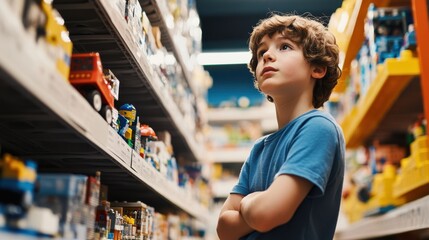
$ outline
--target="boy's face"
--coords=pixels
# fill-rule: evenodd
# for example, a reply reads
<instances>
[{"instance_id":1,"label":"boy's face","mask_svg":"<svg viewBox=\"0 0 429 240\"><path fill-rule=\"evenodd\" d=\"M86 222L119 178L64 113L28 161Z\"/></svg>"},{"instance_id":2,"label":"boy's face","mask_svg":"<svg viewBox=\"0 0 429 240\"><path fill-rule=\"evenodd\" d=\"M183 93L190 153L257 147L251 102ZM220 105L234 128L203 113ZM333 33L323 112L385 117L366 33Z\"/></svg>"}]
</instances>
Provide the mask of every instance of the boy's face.
<instances>
[{"instance_id":1,"label":"boy's face","mask_svg":"<svg viewBox=\"0 0 429 240\"><path fill-rule=\"evenodd\" d=\"M306 90L313 89L314 83L311 77L311 67L307 60L304 57L301 47L279 33L275 33L271 38L267 35L263 37L257 49L257 56L258 62L255 74L257 80L258 86L262 92L274 98L274 99L301 93Z\"/></svg>"}]
</instances>

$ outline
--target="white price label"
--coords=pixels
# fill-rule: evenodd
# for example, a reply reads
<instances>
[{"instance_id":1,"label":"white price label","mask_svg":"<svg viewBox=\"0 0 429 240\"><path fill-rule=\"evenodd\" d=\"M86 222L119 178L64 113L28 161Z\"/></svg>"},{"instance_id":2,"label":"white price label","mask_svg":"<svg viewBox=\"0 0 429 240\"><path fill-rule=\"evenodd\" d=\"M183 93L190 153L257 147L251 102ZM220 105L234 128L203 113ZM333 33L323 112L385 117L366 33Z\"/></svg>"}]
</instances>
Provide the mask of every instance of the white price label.
<instances>
[{"instance_id":1,"label":"white price label","mask_svg":"<svg viewBox=\"0 0 429 240\"><path fill-rule=\"evenodd\" d=\"M132 150L131 167L134 170L138 173L140 173L140 169L139 169L141 165L140 162L140 157L136 151Z\"/></svg>"},{"instance_id":2,"label":"white price label","mask_svg":"<svg viewBox=\"0 0 429 240\"><path fill-rule=\"evenodd\" d=\"M117 133L113 128L106 128L108 129L107 142L107 148L117 155L118 155L116 151L118 144L119 146L119 141L117 140L121 140L119 135Z\"/></svg>"},{"instance_id":3,"label":"white price label","mask_svg":"<svg viewBox=\"0 0 429 240\"><path fill-rule=\"evenodd\" d=\"M150 167L148 163L147 163L145 159L142 158L141 166L142 178L145 179L151 179L150 174L149 167Z\"/></svg>"},{"instance_id":4,"label":"white price label","mask_svg":"<svg viewBox=\"0 0 429 240\"><path fill-rule=\"evenodd\" d=\"M131 152L132 150L128 144L123 140L121 141L120 142L120 154L121 160L127 165L125 166L130 166L131 164Z\"/></svg>"}]
</instances>

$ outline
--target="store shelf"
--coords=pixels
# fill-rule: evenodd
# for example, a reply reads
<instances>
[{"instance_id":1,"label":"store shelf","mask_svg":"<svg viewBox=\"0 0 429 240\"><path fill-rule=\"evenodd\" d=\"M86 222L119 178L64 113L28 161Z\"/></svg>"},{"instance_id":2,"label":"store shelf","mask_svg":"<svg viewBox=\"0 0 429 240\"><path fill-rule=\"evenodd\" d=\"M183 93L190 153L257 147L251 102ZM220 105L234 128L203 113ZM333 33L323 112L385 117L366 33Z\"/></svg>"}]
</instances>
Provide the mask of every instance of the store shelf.
<instances>
[{"instance_id":1,"label":"store shelf","mask_svg":"<svg viewBox=\"0 0 429 240\"><path fill-rule=\"evenodd\" d=\"M417 50L418 58L399 59L390 66L392 60L386 63L384 67L380 69L378 76L362 100L343 120L342 124L348 148L352 148L362 145L370 145L372 140L380 140L380 143L407 145L405 136L408 131L409 127L425 109L426 117L428 112L427 78L424 74L427 66L422 62L428 55L426 49L427 44L417 44ZM426 239L429 232L429 197L417 188L413 199L423 196L424 197L399 207L383 215L363 219L351 225L337 230L335 238L340 240L347 239ZM428 34L427 15L427 0L395 0L361 1L357 0L362 7L354 10L367 12L369 2L373 2L378 7L413 6L414 26L420 26L420 29L416 28L416 36L422 37L416 41L422 43L426 42ZM343 37L348 38L348 48L344 49L345 57L342 82L348 77L350 64L362 44L364 31L363 27L365 15L360 14L361 18L350 26L354 31ZM413 184L417 184L417 182L407 178Z\"/></svg>"},{"instance_id":2,"label":"store shelf","mask_svg":"<svg viewBox=\"0 0 429 240\"><path fill-rule=\"evenodd\" d=\"M166 47L168 51L173 52L177 60L182 67L183 74L189 86L194 94L198 93L197 87L192 79L191 72L191 66L189 66L190 58L189 54L186 50L186 43L182 41L178 41L173 32L174 26L174 20L172 15L168 10L168 6L165 5L166 1L162 1L152 0L147 1L139 0L139 1L143 8L146 12L151 23L155 26L159 26L162 30L161 38L162 44Z\"/></svg>"},{"instance_id":3,"label":"store shelf","mask_svg":"<svg viewBox=\"0 0 429 240\"><path fill-rule=\"evenodd\" d=\"M8 232L0 230L0 239L5 239L5 240L9 239L20 240L46 240L51 239L53 238L44 237L32 236L28 234L26 234L15 232Z\"/></svg>"},{"instance_id":4,"label":"store shelf","mask_svg":"<svg viewBox=\"0 0 429 240\"><path fill-rule=\"evenodd\" d=\"M354 239L361 239L374 238L389 235L402 233L417 230L429 228L429 196L417 200L409 203L380 216L367 218L355 223L343 230L336 231L335 239L341 240Z\"/></svg>"},{"instance_id":5,"label":"store shelf","mask_svg":"<svg viewBox=\"0 0 429 240\"><path fill-rule=\"evenodd\" d=\"M74 52L85 52L94 51L99 52L104 66L112 70L120 81L119 106L125 103L132 103L135 107L142 123L148 124L157 131L168 130L171 134L175 154L191 161L202 161L204 145L196 140L193 129L186 122L176 103L152 68L148 64L149 60L145 54L140 51L138 46L133 39L132 32L129 26L123 18L117 7L113 5L115 1L95 0L85 0L78 3L67 0L55 0L54 5L64 18L74 45Z\"/></svg>"},{"instance_id":6,"label":"store shelf","mask_svg":"<svg viewBox=\"0 0 429 240\"><path fill-rule=\"evenodd\" d=\"M354 2L353 9L347 16L348 20L343 31L338 31L338 29L330 29L336 37L339 46L342 53L342 61L339 66L342 70L342 74L337 85L334 90L334 92L344 92L346 88L347 82L346 80L350 73L350 68L351 62L356 56L363 43L364 37L364 28L365 20L370 3L374 3L376 7L409 6L410 4L410 0L344 0L350 2ZM336 20L340 26L340 19L336 19ZM340 18L341 14L337 17Z\"/></svg>"},{"instance_id":7,"label":"store shelf","mask_svg":"<svg viewBox=\"0 0 429 240\"><path fill-rule=\"evenodd\" d=\"M228 124L239 124L239 122L249 122L258 123L263 133L261 134L276 131L278 127L274 105L270 104L258 107L242 108L210 108L208 112L208 121L211 126L220 126ZM247 158L250 153L253 144L249 142L235 144L234 146L222 147L215 147L209 150L208 158L210 162L217 163L243 163Z\"/></svg>"},{"instance_id":8,"label":"store shelf","mask_svg":"<svg viewBox=\"0 0 429 240\"><path fill-rule=\"evenodd\" d=\"M259 121L267 119L271 119L276 120L276 117L274 105L270 106L255 107L245 108L210 108L208 112L208 121L212 123L224 122L239 121Z\"/></svg>"},{"instance_id":9,"label":"store shelf","mask_svg":"<svg viewBox=\"0 0 429 240\"><path fill-rule=\"evenodd\" d=\"M277 131L278 127L274 105L270 104L265 106L245 108L210 108L208 112L208 122L215 125L220 124L243 121L260 122L263 132L270 132Z\"/></svg>"},{"instance_id":10,"label":"store shelf","mask_svg":"<svg viewBox=\"0 0 429 240\"><path fill-rule=\"evenodd\" d=\"M209 158L211 162L218 163L242 163L246 160L250 153L251 149L251 147L237 147L233 148L223 148L211 150L209 152Z\"/></svg>"},{"instance_id":11,"label":"store shelf","mask_svg":"<svg viewBox=\"0 0 429 240\"><path fill-rule=\"evenodd\" d=\"M129 148L119 136L70 84L62 79L40 44L35 42L24 30L18 18L14 15L5 2L0 2L0 71L0 88L3 92L0 96L0 144L3 150L17 155L23 158L31 158L37 161L41 171L75 173L93 175L98 169L102 173L101 182L109 187L108 199L122 201L143 201L160 212L185 212L197 218L205 221L207 217L207 209L201 205L190 195L173 183L169 181Z\"/></svg>"},{"instance_id":12,"label":"store shelf","mask_svg":"<svg viewBox=\"0 0 429 240\"><path fill-rule=\"evenodd\" d=\"M229 195L229 194L237 182L238 180L238 178L231 178L229 179L222 179L214 181L213 180L212 186L213 198L224 198L226 199Z\"/></svg>"},{"instance_id":13,"label":"store shelf","mask_svg":"<svg viewBox=\"0 0 429 240\"><path fill-rule=\"evenodd\" d=\"M372 134L401 93L414 77L418 76L420 72L418 59L410 56L411 53L407 51L402 53L401 59L387 59L384 64L379 67L377 76L373 81L364 97L341 122L341 126L344 132L346 143L348 148L354 148L362 145L367 138Z\"/></svg>"}]
</instances>

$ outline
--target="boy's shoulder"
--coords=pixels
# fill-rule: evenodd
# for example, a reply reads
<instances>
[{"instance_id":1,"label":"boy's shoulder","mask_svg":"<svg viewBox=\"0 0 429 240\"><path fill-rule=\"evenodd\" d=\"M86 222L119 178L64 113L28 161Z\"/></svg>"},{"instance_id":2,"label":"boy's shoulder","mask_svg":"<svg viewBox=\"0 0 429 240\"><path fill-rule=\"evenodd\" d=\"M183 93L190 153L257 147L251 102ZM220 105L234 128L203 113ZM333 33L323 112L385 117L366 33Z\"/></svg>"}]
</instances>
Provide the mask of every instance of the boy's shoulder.
<instances>
[{"instance_id":1,"label":"boy's shoulder","mask_svg":"<svg viewBox=\"0 0 429 240\"><path fill-rule=\"evenodd\" d=\"M318 110L313 110L307 113L302 115L296 125L296 129L300 129L304 128L312 132L325 132L336 133L340 135L342 135L342 131L340 126L332 115L328 112L324 110L320 110L316 109Z\"/></svg>"},{"instance_id":2,"label":"boy's shoulder","mask_svg":"<svg viewBox=\"0 0 429 240\"><path fill-rule=\"evenodd\" d=\"M263 136L262 136L255 140L254 145L256 145L263 144L263 143L265 140L270 134L268 134Z\"/></svg>"},{"instance_id":3,"label":"boy's shoulder","mask_svg":"<svg viewBox=\"0 0 429 240\"><path fill-rule=\"evenodd\" d=\"M301 121L309 121L309 120L322 123L324 122L327 123L331 123L335 126L338 126L337 122L333 116L328 112L324 110L315 109L317 110L313 110L307 113L302 115Z\"/></svg>"},{"instance_id":4,"label":"boy's shoulder","mask_svg":"<svg viewBox=\"0 0 429 240\"><path fill-rule=\"evenodd\" d=\"M314 109L305 113L298 117L289 124L281 129L269 134L263 136L257 139L254 143L254 148L257 149L263 146L265 142L274 139L283 134L286 133L290 134L290 131L295 132L304 127L308 129L321 130L323 129L328 130L331 132L341 132L340 127L337 123L333 116L329 113L323 110Z\"/></svg>"},{"instance_id":5,"label":"boy's shoulder","mask_svg":"<svg viewBox=\"0 0 429 240\"><path fill-rule=\"evenodd\" d=\"M332 115L328 112L324 110L317 110L308 116L307 115L305 122L309 123L311 124L302 124L305 125L311 131L315 132L328 133L335 133L338 137L343 139L344 137L343 132L341 127Z\"/></svg>"}]
</instances>

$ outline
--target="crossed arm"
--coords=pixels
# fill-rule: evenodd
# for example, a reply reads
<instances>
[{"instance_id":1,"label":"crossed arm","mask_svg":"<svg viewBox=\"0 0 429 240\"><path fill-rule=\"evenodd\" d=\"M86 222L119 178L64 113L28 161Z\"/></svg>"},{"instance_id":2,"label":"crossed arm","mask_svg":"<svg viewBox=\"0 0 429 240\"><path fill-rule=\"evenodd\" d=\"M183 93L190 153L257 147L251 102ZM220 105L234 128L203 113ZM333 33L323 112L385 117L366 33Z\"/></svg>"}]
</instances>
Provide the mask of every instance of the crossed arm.
<instances>
[{"instance_id":1,"label":"crossed arm","mask_svg":"<svg viewBox=\"0 0 429 240\"><path fill-rule=\"evenodd\" d=\"M292 175L279 175L266 191L255 192L245 196L237 194L230 194L225 203L221 211L218 222L217 231L218 235L221 240L238 239L253 231L266 232L278 226L288 222L292 217L300 204L313 186L313 184L304 178Z\"/></svg>"}]
</instances>

